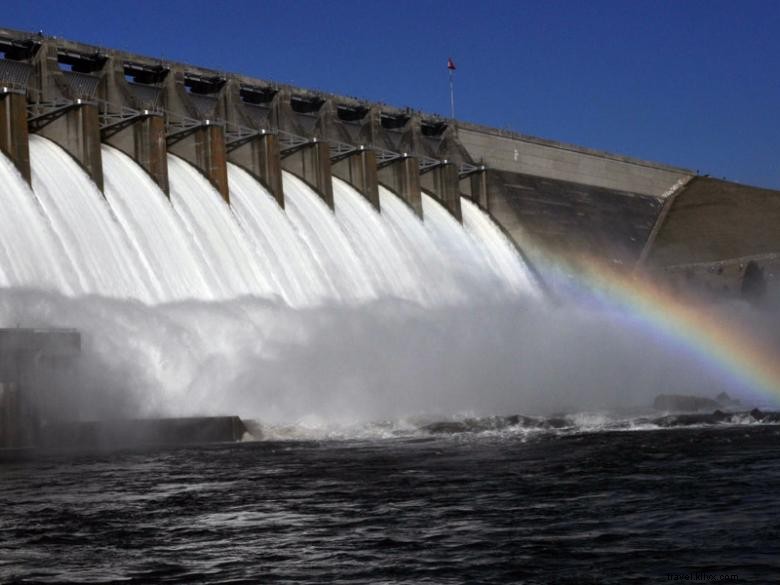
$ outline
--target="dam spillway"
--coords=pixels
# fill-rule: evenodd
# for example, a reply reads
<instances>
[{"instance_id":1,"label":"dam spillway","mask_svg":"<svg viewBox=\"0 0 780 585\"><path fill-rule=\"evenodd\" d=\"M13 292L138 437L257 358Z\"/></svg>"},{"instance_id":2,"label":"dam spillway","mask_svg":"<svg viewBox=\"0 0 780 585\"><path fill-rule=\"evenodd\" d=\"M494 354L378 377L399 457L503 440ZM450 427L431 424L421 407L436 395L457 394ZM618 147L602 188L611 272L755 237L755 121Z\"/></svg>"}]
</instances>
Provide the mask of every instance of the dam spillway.
<instances>
[{"instance_id":1,"label":"dam spillway","mask_svg":"<svg viewBox=\"0 0 780 585\"><path fill-rule=\"evenodd\" d=\"M0 219L0 316L6 325L78 328L84 335L84 352L69 374L51 384L74 404L51 398L44 411L92 421L160 413L179 415L259 413L272 419L325 418L380 417L458 407L500 412L520 386L530 397L552 384L566 397L579 395L583 370L595 387L623 388L652 370L654 382L733 389L727 382L680 364L681 358L643 336L601 323L571 307L550 314L544 299L548 284L583 258L595 258L625 273L639 270L681 286L729 298L775 278L778 198L775 192L709 179L678 169L354 100L35 35L0 30L3 135L0 177L4 189Z\"/></svg>"},{"instance_id":2,"label":"dam spillway","mask_svg":"<svg viewBox=\"0 0 780 585\"><path fill-rule=\"evenodd\" d=\"M468 232L436 202L424 195L430 218L426 225L405 204L383 189L383 199L391 212L380 215L352 186L335 178L336 214L307 183L285 171L283 177L288 204L283 211L261 183L230 163L236 203L231 208L208 181L189 164L169 154L170 201L133 160L107 144L103 146L105 197L68 153L44 137L30 137L32 190L9 161L4 159L1 179L8 188L2 205L7 222L0 236L4 258L1 275L5 287L29 287L73 295L99 295L154 304L192 299L201 301L235 299L244 296L278 299L295 307L328 301L363 301L385 296L417 302L440 302L483 287L482 295L522 289L533 295L534 280L507 240L496 227ZM483 212L475 208L471 213L478 223ZM442 274L435 282L427 279L437 270Z\"/></svg>"},{"instance_id":3,"label":"dam spillway","mask_svg":"<svg viewBox=\"0 0 780 585\"><path fill-rule=\"evenodd\" d=\"M716 296L739 296L751 274L767 282L775 279L780 247L780 193L715 179L684 169L625 157L365 101L29 33L0 29L0 105L5 126L0 146L26 179L31 177L28 137L32 132L51 139L81 164L98 189L105 192L102 142L131 156L166 195L171 196L170 155L187 162L208 180L226 202L231 202L233 164L260 182L282 207L293 175L311 186L329 208L335 208L334 177L347 182L381 213L380 187L388 188L424 220L422 193L426 192L462 222L462 197L484 209L531 262L544 272L551 257L575 264L582 258L594 258L627 273L637 270L674 286ZM239 286L236 280L256 282L258 275L232 273L227 283L211 283L211 287ZM231 254L241 254L245 244L237 244ZM327 252L319 250L319 260L327 262Z\"/></svg>"}]
</instances>

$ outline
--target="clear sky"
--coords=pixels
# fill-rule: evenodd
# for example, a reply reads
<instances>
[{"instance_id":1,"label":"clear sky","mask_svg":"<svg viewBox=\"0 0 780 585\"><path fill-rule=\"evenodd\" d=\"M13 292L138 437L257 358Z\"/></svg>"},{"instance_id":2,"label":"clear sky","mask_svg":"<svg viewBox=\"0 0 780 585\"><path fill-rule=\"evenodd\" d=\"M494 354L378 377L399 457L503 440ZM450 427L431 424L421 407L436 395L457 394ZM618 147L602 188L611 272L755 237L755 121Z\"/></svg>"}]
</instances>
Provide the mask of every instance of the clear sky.
<instances>
[{"instance_id":1,"label":"clear sky","mask_svg":"<svg viewBox=\"0 0 780 585\"><path fill-rule=\"evenodd\" d=\"M780 0L573 1L372 1L148 0L57 1L45 0L3 0L0 26L33 31L249 75L441 114L449 112L447 56L456 61L456 114L460 119L679 166L732 180L780 189Z\"/></svg>"}]
</instances>

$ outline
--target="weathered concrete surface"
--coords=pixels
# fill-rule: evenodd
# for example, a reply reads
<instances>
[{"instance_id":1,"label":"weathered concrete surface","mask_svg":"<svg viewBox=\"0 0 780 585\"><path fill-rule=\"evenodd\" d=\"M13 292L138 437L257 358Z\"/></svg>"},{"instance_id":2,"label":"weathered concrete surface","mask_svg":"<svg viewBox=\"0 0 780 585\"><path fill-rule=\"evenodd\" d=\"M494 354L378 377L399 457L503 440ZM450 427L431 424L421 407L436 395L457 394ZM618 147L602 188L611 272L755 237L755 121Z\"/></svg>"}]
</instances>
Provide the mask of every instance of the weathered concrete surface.
<instances>
[{"instance_id":1,"label":"weathered concrete surface","mask_svg":"<svg viewBox=\"0 0 780 585\"><path fill-rule=\"evenodd\" d=\"M38 130L37 133L51 140L60 146L80 164L100 190L102 191L104 181L103 177L100 134L100 126L97 105L86 103L74 107Z\"/></svg>"},{"instance_id":2,"label":"weathered concrete surface","mask_svg":"<svg viewBox=\"0 0 780 585\"><path fill-rule=\"evenodd\" d=\"M316 141L302 146L288 154L284 154L281 162L282 168L298 176L311 186L331 209L334 209L333 188L332 190L330 151L327 143Z\"/></svg>"},{"instance_id":3,"label":"weathered concrete surface","mask_svg":"<svg viewBox=\"0 0 780 585\"><path fill-rule=\"evenodd\" d=\"M654 246L647 259L647 263L654 266L668 266L701 262L711 262L726 258L736 258L776 253L780 253L780 192L752 187L704 177L697 177L677 196L657 236Z\"/></svg>"},{"instance_id":4,"label":"weathered concrete surface","mask_svg":"<svg viewBox=\"0 0 780 585\"><path fill-rule=\"evenodd\" d=\"M379 168L378 175L379 182L398 196L411 208L418 217L423 218L419 164L413 157L403 157Z\"/></svg>"},{"instance_id":5,"label":"weathered concrete surface","mask_svg":"<svg viewBox=\"0 0 780 585\"><path fill-rule=\"evenodd\" d=\"M215 125L204 125L195 129L184 139L168 144L168 151L182 158L193 165L205 175L224 200L229 203L229 192L227 168L227 154L223 128Z\"/></svg>"},{"instance_id":6,"label":"weathered concrete surface","mask_svg":"<svg viewBox=\"0 0 780 585\"><path fill-rule=\"evenodd\" d=\"M38 447L45 450L108 450L121 448L145 446L168 446L236 442L241 441L246 429L239 416L216 416L207 417L143 419L79 422L66 421L48 425L45 431L41 432Z\"/></svg>"},{"instance_id":7,"label":"weathered concrete surface","mask_svg":"<svg viewBox=\"0 0 780 585\"><path fill-rule=\"evenodd\" d=\"M610 154L565 144L468 124L459 124L458 138L473 160L482 162L492 169L542 177L619 191L660 197L680 178L694 173L686 170Z\"/></svg>"},{"instance_id":8,"label":"weathered concrete surface","mask_svg":"<svg viewBox=\"0 0 780 585\"><path fill-rule=\"evenodd\" d=\"M332 164L332 171L333 175L342 179L347 182L363 195L376 210L380 211L379 189L377 160L374 151L367 149L362 149Z\"/></svg>"},{"instance_id":9,"label":"weathered concrete surface","mask_svg":"<svg viewBox=\"0 0 780 585\"><path fill-rule=\"evenodd\" d=\"M602 258L617 266L632 267L639 256L661 206L660 200L656 197L529 175L487 170L488 189L487 210L519 245L533 242L545 251L564 258L591 257Z\"/></svg>"},{"instance_id":10,"label":"weathered concrete surface","mask_svg":"<svg viewBox=\"0 0 780 585\"><path fill-rule=\"evenodd\" d=\"M75 330L39 329L15 329L0 329L0 453L4 449L22 449L36 446L39 439L39 420L38 411L42 386L48 381L38 379L52 360L64 360L72 358L80 352L81 346L80 334Z\"/></svg>"},{"instance_id":11,"label":"weathered concrete surface","mask_svg":"<svg viewBox=\"0 0 780 585\"><path fill-rule=\"evenodd\" d=\"M228 160L244 169L257 180L264 185L282 208L284 207L284 198L278 136L271 134L263 134L254 137L233 148L228 145Z\"/></svg>"},{"instance_id":12,"label":"weathered concrete surface","mask_svg":"<svg viewBox=\"0 0 780 585\"><path fill-rule=\"evenodd\" d=\"M23 94L9 93L0 94L0 151L11 160L27 182L31 182L31 171L29 155L29 142L27 122L26 99Z\"/></svg>"},{"instance_id":13,"label":"weathered concrete surface","mask_svg":"<svg viewBox=\"0 0 780 585\"><path fill-rule=\"evenodd\" d=\"M167 164L166 126L164 115L159 110L161 83L167 72L153 69L145 72L121 59L107 59L98 90L99 97L103 100L103 114L115 116L114 123L101 129L102 140L120 150L135 160L150 176L166 195L170 195ZM143 85L129 82L127 78L135 75L139 78L143 78L144 73L149 84ZM128 108L137 112L136 116L129 116L126 112ZM123 110L127 119L122 118Z\"/></svg>"},{"instance_id":14,"label":"weathered concrete surface","mask_svg":"<svg viewBox=\"0 0 780 585\"><path fill-rule=\"evenodd\" d=\"M166 195L169 195L169 187L165 119L159 115L150 115L142 118L109 136L104 136L103 141L120 150L135 160L150 176Z\"/></svg>"},{"instance_id":15,"label":"weathered concrete surface","mask_svg":"<svg viewBox=\"0 0 780 585\"><path fill-rule=\"evenodd\" d=\"M742 185L705 177L695 177L674 196L645 254L641 269L660 278L679 288L692 288L712 295L760 297L780 276L780 192Z\"/></svg>"},{"instance_id":16,"label":"weathered concrete surface","mask_svg":"<svg viewBox=\"0 0 780 585\"><path fill-rule=\"evenodd\" d=\"M462 222L462 213L461 208L458 169L455 164L448 162L444 162L421 176L421 185L422 189L428 192L440 203L460 222Z\"/></svg>"}]
</instances>

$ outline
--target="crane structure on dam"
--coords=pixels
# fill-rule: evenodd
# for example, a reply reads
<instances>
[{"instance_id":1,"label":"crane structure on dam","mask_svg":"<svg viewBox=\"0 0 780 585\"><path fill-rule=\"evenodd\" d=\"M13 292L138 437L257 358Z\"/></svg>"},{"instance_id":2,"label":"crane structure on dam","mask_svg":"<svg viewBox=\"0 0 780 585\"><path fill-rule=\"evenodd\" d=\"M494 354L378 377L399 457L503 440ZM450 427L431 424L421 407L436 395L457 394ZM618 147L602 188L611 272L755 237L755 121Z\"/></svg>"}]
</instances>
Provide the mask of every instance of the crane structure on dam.
<instances>
[{"instance_id":1,"label":"crane structure on dam","mask_svg":"<svg viewBox=\"0 0 780 585\"><path fill-rule=\"evenodd\" d=\"M596 258L624 272L641 271L675 286L726 296L761 290L761 281L775 278L780 266L780 192L711 178L691 171L390 106L31 33L0 29L0 148L30 182L28 135L35 132L57 143L76 159L100 189L103 185L100 144L104 141L129 155L168 193L167 153L173 153L198 168L229 204L227 161L239 165L262 183L283 207L282 169L303 178L333 208L332 176L349 182L380 212L378 185L386 185L422 217L421 191L428 192L461 221L460 197L468 197L488 212L542 274L551 257L576 264L579 258Z\"/></svg>"}]
</instances>

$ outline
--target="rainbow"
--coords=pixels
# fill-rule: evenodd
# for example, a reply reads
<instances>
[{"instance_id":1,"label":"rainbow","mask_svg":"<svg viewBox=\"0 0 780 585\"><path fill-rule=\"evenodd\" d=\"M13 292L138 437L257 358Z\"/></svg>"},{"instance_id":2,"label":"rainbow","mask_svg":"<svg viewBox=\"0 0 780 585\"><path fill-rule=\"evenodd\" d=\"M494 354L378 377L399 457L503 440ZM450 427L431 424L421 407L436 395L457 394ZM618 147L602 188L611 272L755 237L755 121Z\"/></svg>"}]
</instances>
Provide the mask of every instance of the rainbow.
<instances>
[{"instance_id":1,"label":"rainbow","mask_svg":"<svg viewBox=\"0 0 780 585\"><path fill-rule=\"evenodd\" d=\"M606 307L622 309L641 329L654 333L683 348L693 357L727 376L739 388L780 405L780 356L777 349L764 342L742 322L719 311L713 306L694 302L637 273L629 274L621 273L597 260L586 259L577 262L576 268L566 270L574 273L579 285L587 289L590 295Z\"/></svg>"}]
</instances>

